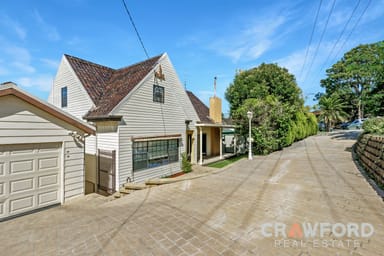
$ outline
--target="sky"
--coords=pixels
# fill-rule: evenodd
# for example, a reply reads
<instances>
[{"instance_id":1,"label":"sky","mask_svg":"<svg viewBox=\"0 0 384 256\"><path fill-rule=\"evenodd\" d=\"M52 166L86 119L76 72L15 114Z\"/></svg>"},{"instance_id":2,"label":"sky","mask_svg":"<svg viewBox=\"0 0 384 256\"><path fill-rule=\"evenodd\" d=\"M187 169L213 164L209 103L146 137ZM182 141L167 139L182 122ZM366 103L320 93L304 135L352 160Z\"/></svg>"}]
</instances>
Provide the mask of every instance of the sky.
<instances>
[{"instance_id":1,"label":"sky","mask_svg":"<svg viewBox=\"0 0 384 256\"><path fill-rule=\"evenodd\" d=\"M345 52L361 44L373 43L384 39L384 0L282 0L278 1L250 0L234 0L154 1L125 0L146 50L151 57L167 52L181 82L187 89L192 91L208 105L209 97L213 96L214 77L217 77L217 95L223 99L223 113L228 114L229 106L224 97L226 88L232 83L237 71L251 69L263 63L276 63L294 75L308 106L317 103L312 100L315 93L322 91L319 81L325 77L325 70L340 59ZM121 0L17 0L2 0L0 4L0 82L12 81L25 90L46 101L63 54L71 55L113 68L125 67L147 58Z\"/></svg>"}]
</instances>

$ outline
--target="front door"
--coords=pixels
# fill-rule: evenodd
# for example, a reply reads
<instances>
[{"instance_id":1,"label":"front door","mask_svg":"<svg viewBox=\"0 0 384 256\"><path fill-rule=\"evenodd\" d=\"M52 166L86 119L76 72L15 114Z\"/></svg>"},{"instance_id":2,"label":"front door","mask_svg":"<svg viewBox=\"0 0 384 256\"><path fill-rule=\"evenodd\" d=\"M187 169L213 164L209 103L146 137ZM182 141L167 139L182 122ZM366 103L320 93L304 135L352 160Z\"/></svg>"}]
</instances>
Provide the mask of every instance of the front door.
<instances>
[{"instance_id":1,"label":"front door","mask_svg":"<svg viewBox=\"0 0 384 256\"><path fill-rule=\"evenodd\" d=\"M204 132L203 134L202 143L202 152L203 156L206 156L207 154L207 136Z\"/></svg>"},{"instance_id":2,"label":"front door","mask_svg":"<svg viewBox=\"0 0 384 256\"><path fill-rule=\"evenodd\" d=\"M192 135L193 134L189 133L187 135L187 152L188 160L191 160L192 146Z\"/></svg>"}]
</instances>

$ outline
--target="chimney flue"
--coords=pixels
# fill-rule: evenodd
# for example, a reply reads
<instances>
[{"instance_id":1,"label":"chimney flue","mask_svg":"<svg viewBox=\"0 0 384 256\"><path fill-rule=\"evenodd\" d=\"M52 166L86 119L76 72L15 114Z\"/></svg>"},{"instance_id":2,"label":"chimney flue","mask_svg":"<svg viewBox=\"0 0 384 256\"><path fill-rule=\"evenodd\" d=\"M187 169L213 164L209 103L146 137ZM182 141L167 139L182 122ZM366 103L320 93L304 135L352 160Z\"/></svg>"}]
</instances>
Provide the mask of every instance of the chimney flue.
<instances>
[{"instance_id":1,"label":"chimney flue","mask_svg":"<svg viewBox=\"0 0 384 256\"><path fill-rule=\"evenodd\" d=\"M216 82L217 78L215 75L214 80L214 97L216 97Z\"/></svg>"},{"instance_id":2,"label":"chimney flue","mask_svg":"<svg viewBox=\"0 0 384 256\"><path fill-rule=\"evenodd\" d=\"M217 97L216 96L216 84L217 78L215 75L214 80L214 96L210 98L210 106L209 111L210 117L214 122L215 123L222 123L222 106L221 99Z\"/></svg>"}]
</instances>

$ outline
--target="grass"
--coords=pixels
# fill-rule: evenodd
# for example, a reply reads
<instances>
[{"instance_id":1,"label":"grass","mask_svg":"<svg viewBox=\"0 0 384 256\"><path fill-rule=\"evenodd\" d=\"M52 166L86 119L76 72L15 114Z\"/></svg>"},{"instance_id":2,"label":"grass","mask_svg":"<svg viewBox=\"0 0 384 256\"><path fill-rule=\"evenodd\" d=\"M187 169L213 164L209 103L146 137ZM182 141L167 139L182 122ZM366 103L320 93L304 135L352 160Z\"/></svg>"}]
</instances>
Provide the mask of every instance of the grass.
<instances>
[{"instance_id":1,"label":"grass","mask_svg":"<svg viewBox=\"0 0 384 256\"><path fill-rule=\"evenodd\" d=\"M212 163L207 165L207 167L222 168L241 159L245 157L247 155L238 155L240 156L235 156L227 159Z\"/></svg>"}]
</instances>

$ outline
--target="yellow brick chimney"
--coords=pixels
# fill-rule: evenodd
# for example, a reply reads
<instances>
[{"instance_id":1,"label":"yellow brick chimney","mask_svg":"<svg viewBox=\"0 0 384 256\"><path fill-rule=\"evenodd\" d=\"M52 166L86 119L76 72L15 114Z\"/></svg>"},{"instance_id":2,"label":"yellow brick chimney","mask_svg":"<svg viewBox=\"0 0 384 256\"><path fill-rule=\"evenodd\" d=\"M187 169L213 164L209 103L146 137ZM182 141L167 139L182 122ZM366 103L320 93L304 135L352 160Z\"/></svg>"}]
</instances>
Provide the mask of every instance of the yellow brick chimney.
<instances>
[{"instance_id":1,"label":"yellow brick chimney","mask_svg":"<svg viewBox=\"0 0 384 256\"><path fill-rule=\"evenodd\" d=\"M220 98L218 97L216 97L216 80L217 78L215 76L214 81L214 96L212 97L210 97L210 102L209 115L211 119L214 123L222 123L222 102Z\"/></svg>"}]
</instances>

